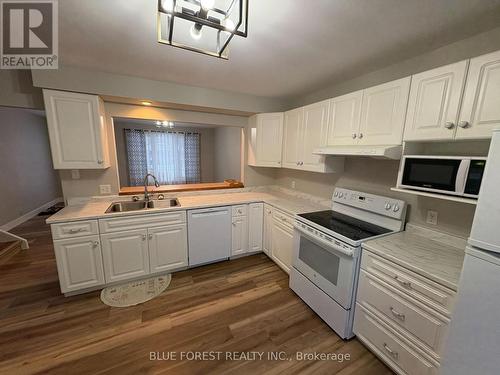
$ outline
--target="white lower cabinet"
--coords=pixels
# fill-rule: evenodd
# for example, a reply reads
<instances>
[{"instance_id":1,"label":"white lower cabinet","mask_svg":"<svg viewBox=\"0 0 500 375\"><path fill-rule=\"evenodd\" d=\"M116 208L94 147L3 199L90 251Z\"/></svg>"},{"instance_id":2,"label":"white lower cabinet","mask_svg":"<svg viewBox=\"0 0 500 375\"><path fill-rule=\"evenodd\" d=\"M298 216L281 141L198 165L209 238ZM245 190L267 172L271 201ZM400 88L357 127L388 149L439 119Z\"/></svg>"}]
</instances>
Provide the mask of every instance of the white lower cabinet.
<instances>
[{"instance_id":1,"label":"white lower cabinet","mask_svg":"<svg viewBox=\"0 0 500 375\"><path fill-rule=\"evenodd\" d=\"M258 252L263 250L263 221L264 207L263 203L253 203L249 204L248 213L249 220L248 225L248 252Z\"/></svg>"},{"instance_id":2,"label":"white lower cabinet","mask_svg":"<svg viewBox=\"0 0 500 375\"><path fill-rule=\"evenodd\" d=\"M54 247L61 290L64 293L100 286L105 284L105 280L102 259L100 240L97 234L92 236L88 236L54 241Z\"/></svg>"},{"instance_id":3,"label":"white lower cabinet","mask_svg":"<svg viewBox=\"0 0 500 375\"><path fill-rule=\"evenodd\" d=\"M248 252L248 220L247 216L232 217L232 241L231 256L241 255Z\"/></svg>"},{"instance_id":4,"label":"white lower cabinet","mask_svg":"<svg viewBox=\"0 0 500 375\"><path fill-rule=\"evenodd\" d=\"M292 266L293 244L293 219L289 216L280 211L274 210L273 217L272 234L271 257L283 270L289 273Z\"/></svg>"},{"instance_id":5,"label":"white lower cabinet","mask_svg":"<svg viewBox=\"0 0 500 375\"><path fill-rule=\"evenodd\" d=\"M265 204L264 206L263 221L264 219L263 228L263 252L269 256L271 256L272 236L273 216L272 218L273 210L272 206Z\"/></svg>"},{"instance_id":6,"label":"white lower cabinet","mask_svg":"<svg viewBox=\"0 0 500 375\"><path fill-rule=\"evenodd\" d=\"M361 268L357 294L354 331L358 338L399 374L417 375L438 374L443 344L447 334L451 314L450 305L453 301L455 292L400 266L378 256L364 249L362 257Z\"/></svg>"},{"instance_id":7,"label":"white lower cabinet","mask_svg":"<svg viewBox=\"0 0 500 375\"><path fill-rule=\"evenodd\" d=\"M150 271L149 256L147 236L147 229L142 229L123 232L101 235L106 282L110 283L139 277L148 275Z\"/></svg>"},{"instance_id":8,"label":"white lower cabinet","mask_svg":"<svg viewBox=\"0 0 500 375\"><path fill-rule=\"evenodd\" d=\"M263 239L263 217L264 207L263 203L253 203L246 205L233 206L232 211L232 241L231 256L241 255L247 253L252 253L262 251Z\"/></svg>"},{"instance_id":9,"label":"white lower cabinet","mask_svg":"<svg viewBox=\"0 0 500 375\"><path fill-rule=\"evenodd\" d=\"M150 266L151 273L154 273L173 270L188 266L187 230L184 223L179 225L173 225L156 228L148 229L149 252Z\"/></svg>"}]
</instances>

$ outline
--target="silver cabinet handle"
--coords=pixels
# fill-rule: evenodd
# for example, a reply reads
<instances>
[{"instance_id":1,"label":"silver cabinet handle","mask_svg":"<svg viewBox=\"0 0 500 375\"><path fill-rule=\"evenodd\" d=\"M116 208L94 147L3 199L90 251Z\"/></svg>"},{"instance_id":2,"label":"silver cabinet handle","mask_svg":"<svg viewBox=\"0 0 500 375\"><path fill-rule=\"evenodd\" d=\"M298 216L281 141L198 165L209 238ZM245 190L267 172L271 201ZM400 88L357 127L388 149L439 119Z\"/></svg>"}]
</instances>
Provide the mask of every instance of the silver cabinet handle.
<instances>
[{"instance_id":1,"label":"silver cabinet handle","mask_svg":"<svg viewBox=\"0 0 500 375\"><path fill-rule=\"evenodd\" d=\"M468 128L470 125L471 124L467 121L460 121L458 124L459 127L462 128Z\"/></svg>"},{"instance_id":2,"label":"silver cabinet handle","mask_svg":"<svg viewBox=\"0 0 500 375\"><path fill-rule=\"evenodd\" d=\"M405 314L399 312L392 307L390 307L390 310L393 315L393 316L402 321L405 321Z\"/></svg>"},{"instance_id":3,"label":"silver cabinet handle","mask_svg":"<svg viewBox=\"0 0 500 375\"><path fill-rule=\"evenodd\" d=\"M68 232L72 234L84 231L84 228L72 228L71 230L70 228Z\"/></svg>"},{"instance_id":4,"label":"silver cabinet handle","mask_svg":"<svg viewBox=\"0 0 500 375\"><path fill-rule=\"evenodd\" d=\"M452 122L446 122L444 125L444 126L446 129L450 129L450 130L454 128L455 126L456 125Z\"/></svg>"},{"instance_id":5,"label":"silver cabinet handle","mask_svg":"<svg viewBox=\"0 0 500 375\"><path fill-rule=\"evenodd\" d=\"M232 225L235 226L236 226L236 222L232 222Z\"/></svg>"},{"instance_id":6,"label":"silver cabinet handle","mask_svg":"<svg viewBox=\"0 0 500 375\"><path fill-rule=\"evenodd\" d=\"M147 239L147 237L144 233L144 235L142 235L142 239L143 241Z\"/></svg>"},{"instance_id":7,"label":"silver cabinet handle","mask_svg":"<svg viewBox=\"0 0 500 375\"><path fill-rule=\"evenodd\" d=\"M389 353L394 359L398 359L399 354L393 350L385 343L384 342L383 346L387 353Z\"/></svg>"},{"instance_id":8,"label":"silver cabinet handle","mask_svg":"<svg viewBox=\"0 0 500 375\"><path fill-rule=\"evenodd\" d=\"M398 276L396 276L398 275L394 276L394 279L401 285L407 288L411 288L412 287L412 283L408 281L400 280Z\"/></svg>"},{"instance_id":9,"label":"silver cabinet handle","mask_svg":"<svg viewBox=\"0 0 500 375\"><path fill-rule=\"evenodd\" d=\"M152 240L153 238L153 234L149 234L148 236L149 240Z\"/></svg>"},{"instance_id":10,"label":"silver cabinet handle","mask_svg":"<svg viewBox=\"0 0 500 375\"><path fill-rule=\"evenodd\" d=\"M355 133L353 133L352 136L353 139L356 139L357 138L357 134Z\"/></svg>"},{"instance_id":11,"label":"silver cabinet handle","mask_svg":"<svg viewBox=\"0 0 500 375\"><path fill-rule=\"evenodd\" d=\"M136 202L140 200L139 196L133 196L132 199L132 201Z\"/></svg>"},{"instance_id":12,"label":"silver cabinet handle","mask_svg":"<svg viewBox=\"0 0 500 375\"><path fill-rule=\"evenodd\" d=\"M238 209L238 213L241 214L242 214L242 210L240 209Z\"/></svg>"},{"instance_id":13,"label":"silver cabinet handle","mask_svg":"<svg viewBox=\"0 0 500 375\"><path fill-rule=\"evenodd\" d=\"M97 247L99 245L99 241L93 241L92 243L93 247Z\"/></svg>"},{"instance_id":14,"label":"silver cabinet handle","mask_svg":"<svg viewBox=\"0 0 500 375\"><path fill-rule=\"evenodd\" d=\"M359 139L361 139L363 138L363 133L359 133L359 137L358 135Z\"/></svg>"},{"instance_id":15,"label":"silver cabinet handle","mask_svg":"<svg viewBox=\"0 0 500 375\"><path fill-rule=\"evenodd\" d=\"M97 160L98 164L103 164L103 160L98 160L98 162Z\"/></svg>"}]
</instances>

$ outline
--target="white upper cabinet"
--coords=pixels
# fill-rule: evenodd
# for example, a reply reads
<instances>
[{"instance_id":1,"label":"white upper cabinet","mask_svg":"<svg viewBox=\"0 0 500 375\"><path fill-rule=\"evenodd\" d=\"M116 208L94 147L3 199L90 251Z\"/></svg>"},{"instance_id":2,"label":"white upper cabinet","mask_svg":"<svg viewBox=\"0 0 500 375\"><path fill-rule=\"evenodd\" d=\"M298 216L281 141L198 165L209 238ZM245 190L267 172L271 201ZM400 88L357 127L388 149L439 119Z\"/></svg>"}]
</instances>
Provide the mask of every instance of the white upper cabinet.
<instances>
[{"instance_id":1,"label":"white upper cabinet","mask_svg":"<svg viewBox=\"0 0 500 375\"><path fill-rule=\"evenodd\" d=\"M468 60L460 62L417 74L412 77L412 81L404 137L404 141L421 140L445 140L454 138L457 125L462 94L465 82L468 64Z\"/></svg>"},{"instance_id":2,"label":"white upper cabinet","mask_svg":"<svg viewBox=\"0 0 500 375\"><path fill-rule=\"evenodd\" d=\"M500 126L500 51L499 51L471 59L460 117L456 134L457 139L491 138L493 128Z\"/></svg>"},{"instance_id":3,"label":"white upper cabinet","mask_svg":"<svg viewBox=\"0 0 500 375\"><path fill-rule=\"evenodd\" d=\"M284 117L284 113L265 113L252 116L250 119L250 143L248 163L253 166L274 167L281 167L282 153L283 125Z\"/></svg>"},{"instance_id":4,"label":"white upper cabinet","mask_svg":"<svg viewBox=\"0 0 500 375\"><path fill-rule=\"evenodd\" d=\"M402 79L390 82L363 90L363 97L360 126L357 138L360 145L398 145L402 143L402 139L408 100L411 77L407 77Z\"/></svg>"},{"instance_id":5,"label":"white upper cabinet","mask_svg":"<svg viewBox=\"0 0 500 375\"><path fill-rule=\"evenodd\" d=\"M286 168L325 173L343 171L343 158L333 158L327 159L323 156L314 154L314 150L320 147L325 146L328 134L329 110L330 100L326 100L321 102L285 112L284 129L282 166Z\"/></svg>"},{"instance_id":6,"label":"white upper cabinet","mask_svg":"<svg viewBox=\"0 0 500 375\"><path fill-rule=\"evenodd\" d=\"M319 147L326 145L328 130L329 112L330 100L320 102L304 107L304 113L302 130L302 134L300 138L299 146L300 164L299 168L304 170L321 172L325 170L324 161L325 156L316 155L312 152Z\"/></svg>"},{"instance_id":7,"label":"white upper cabinet","mask_svg":"<svg viewBox=\"0 0 500 375\"><path fill-rule=\"evenodd\" d=\"M49 90L43 90L50 142L54 167L56 169L103 169L109 167L109 160L106 134L103 102L98 96L68 92Z\"/></svg>"},{"instance_id":8,"label":"white upper cabinet","mask_svg":"<svg viewBox=\"0 0 500 375\"><path fill-rule=\"evenodd\" d=\"M289 111L285 112L284 119L283 151L282 164L283 167L297 169L299 165L299 140L301 143L300 135L302 128L304 113L303 107Z\"/></svg>"},{"instance_id":9,"label":"white upper cabinet","mask_svg":"<svg viewBox=\"0 0 500 375\"><path fill-rule=\"evenodd\" d=\"M351 145L356 142L359 129L363 91L362 90L331 99L330 104L330 117L327 141L327 145Z\"/></svg>"}]
</instances>

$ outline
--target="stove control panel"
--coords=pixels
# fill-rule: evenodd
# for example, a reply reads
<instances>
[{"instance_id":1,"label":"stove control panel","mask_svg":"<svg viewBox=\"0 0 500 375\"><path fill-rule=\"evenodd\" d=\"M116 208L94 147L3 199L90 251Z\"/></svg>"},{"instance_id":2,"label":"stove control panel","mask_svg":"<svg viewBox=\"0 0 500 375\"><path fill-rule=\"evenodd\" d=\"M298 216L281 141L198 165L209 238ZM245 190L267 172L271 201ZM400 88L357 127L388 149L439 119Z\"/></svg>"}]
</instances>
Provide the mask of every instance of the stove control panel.
<instances>
[{"instance_id":1,"label":"stove control panel","mask_svg":"<svg viewBox=\"0 0 500 375\"><path fill-rule=\"evenodd\" d=\"M307 233L310 235L332 244L333 245L348 252L352 252L352 247L338 240L333 237L328 235L305 224L298 220L295 220L295 227L302 231Z\"/></svg>"},{"instance_id":2,"label":"stove control panel","mask_svg":"<svg viewBox=\"0 0 500 375\"><path fill-rule=\"evenodd\" d=\"M356 191L347 189L336 188L333 194L332 200L335 202L362 209L367 211L397 219L401 219L405 213L406 203L403 201L388 197L380 196Z\"/></svg>"}]
</instances>

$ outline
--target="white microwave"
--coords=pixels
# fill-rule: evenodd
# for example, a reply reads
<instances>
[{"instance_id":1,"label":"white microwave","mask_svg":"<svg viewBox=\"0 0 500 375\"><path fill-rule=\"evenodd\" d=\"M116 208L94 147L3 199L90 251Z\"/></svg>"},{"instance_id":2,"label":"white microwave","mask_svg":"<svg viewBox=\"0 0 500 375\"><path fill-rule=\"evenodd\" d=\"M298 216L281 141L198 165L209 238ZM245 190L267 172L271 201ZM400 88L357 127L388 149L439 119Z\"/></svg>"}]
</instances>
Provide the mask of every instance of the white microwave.
<instances>
[{"instance_id":1,"label":"white microwave","mask_svg":"<svg viewBox=\"0 0 500 375\"><path fill-rule=\"evenodd\" d=\"M463 157L411 155L404 155L402 161L398 178L398 187L402 188L467 197L474 198L478 197L487 157Z\"/></svg>"}]
</instances>

